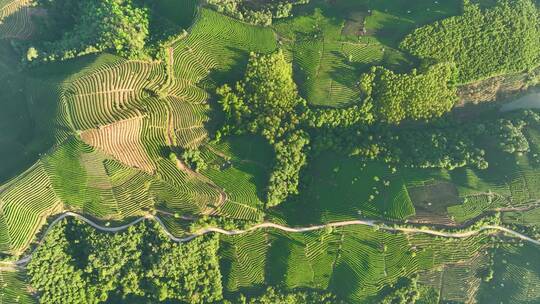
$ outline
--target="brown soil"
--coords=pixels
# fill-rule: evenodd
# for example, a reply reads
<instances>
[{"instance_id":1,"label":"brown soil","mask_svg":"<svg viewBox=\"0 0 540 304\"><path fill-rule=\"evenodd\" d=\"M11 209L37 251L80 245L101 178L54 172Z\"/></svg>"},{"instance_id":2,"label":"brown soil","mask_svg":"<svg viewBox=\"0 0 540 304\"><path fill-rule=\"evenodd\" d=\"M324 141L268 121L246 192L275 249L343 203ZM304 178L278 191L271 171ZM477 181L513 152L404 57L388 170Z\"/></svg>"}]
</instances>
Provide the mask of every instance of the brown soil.
<instances>
[{"instance_id":1,"label":"brown soil","mask_svg":"<svg viewBox=\"0 0 540 304\"><path fill-rule=\"evenodd\" d=\"M452 183L444 182L434 184L407 188L411 199L416 210L416 216L409 220L413 222L430 223L452 225L456 224L449 217L446 209L449 206L459 204L460 200L457 188Z\"/></svg>"}]
</instances>

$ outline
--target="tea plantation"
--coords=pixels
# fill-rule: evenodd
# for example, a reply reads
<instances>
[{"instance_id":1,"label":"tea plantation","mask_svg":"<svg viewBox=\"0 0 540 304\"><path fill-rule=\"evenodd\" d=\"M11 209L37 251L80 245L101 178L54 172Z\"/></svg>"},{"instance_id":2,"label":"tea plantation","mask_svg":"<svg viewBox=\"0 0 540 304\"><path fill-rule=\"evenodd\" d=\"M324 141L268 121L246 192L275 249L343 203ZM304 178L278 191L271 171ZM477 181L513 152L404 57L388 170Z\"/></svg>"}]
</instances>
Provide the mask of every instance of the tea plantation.
<instances>
[{"instance_id":1,"label":"tea plantation","mask_svg":"<svg viewBox=\"0 0 540 304\"><path fill-rule=\"evenodd\" d=\"M501 106L536 92L540 79L540 4L532 0L278 0L274 1L216 0L0 0L0 303L502 303L540 303L540 106L534 104L508 112Z\"/></svg>"}]
</instances>

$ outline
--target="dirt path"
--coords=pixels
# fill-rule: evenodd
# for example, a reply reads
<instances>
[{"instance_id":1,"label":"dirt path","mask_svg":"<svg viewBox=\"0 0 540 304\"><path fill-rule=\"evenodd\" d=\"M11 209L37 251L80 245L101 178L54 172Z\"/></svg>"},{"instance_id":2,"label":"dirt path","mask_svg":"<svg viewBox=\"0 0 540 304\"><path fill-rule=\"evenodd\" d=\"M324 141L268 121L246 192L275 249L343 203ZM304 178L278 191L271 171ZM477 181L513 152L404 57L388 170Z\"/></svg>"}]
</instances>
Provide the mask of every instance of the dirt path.
<instances>
[{"instance_id":1,"label":"dirt path","mask_svg":"<svg viewBox=\"0 0 540 304\"><path fill-rule=\"evenodd\" d=\"M177 158L176 163L177 168L191 177L199 180L203 182L218 192L218 199L217 206L224 204L228 197L227 193L221 188L217 185L211 180L205 176L193 170L188 166L181 160ZM175 134L174 124L170 107L168 103L168 110L167 127L166 134L167 144L172 148L177 147L177 144ZM210 208L210 211L206 212L206 213L210 214L214 213L216 208Z\"/></svg>"},{"instance_id":2,"label":"dirt path","mask_svg":"<svg viewBox=\"0 0 540 304\"><path fill-rule=\"evenodd\" d=\"M122 231L147 219L157 221L171 241L180 243L189 241L197 237L210 233L217 233L230 236L244 234L256 230L267 228L271 228L293 233L300 233L325 229L329 227L333 228L358 225L368 226L388 231L425 234L448 238L465 238L473 236L486 231L498 231L531 243L540 246L540 241L502 226L492 225L486 225L475 230L453 233L427 229L404 227L394 227L371 220L355 220L336 222L326 224L303 227L290 227L268 222L262 223L245 230L226 230L215 227L206 228L198 231L189 236L181 238L175 236L168 230L163 222L159 217L152 215L147 215L122 226L114 227L108 227L102 226L79 214L71 212L66 212L57 217L47 228L38 242L38 246L30 253L17 261L9 262L0 262L0 269L12 269L15 267L26 265L31 259L33 254L42 243L51 229L60 221L68 217L72 217L80 219L96 229L101 231L113 233Z\"/></svg>"},{"instance_id":3,"label":"dirt path","mask_svg":"<svg viewBox=\"0 0 540 304\"><path fill-rule=\"evenodd\" d=\"M222 188L217 185L211 180L202 174L193 170L182 161L179 159L177 159L177 167L182 171L186 173L190 176L203 182L210 187L218 192L219 197L218 199L217 206L220 206L225 203L225 202L228 198L227 194ZM211 208L213 212L209 212L209 214L214 212L216 208Z\"/></svg>"},{"instance_id":4,"label":"dirt path","mask_svg":"<svg viewBox=\"0 0 540 304\"><path fill-rule=\"evenodd\" d=\"M229 161L241 163L252 164L260 167L264 169L268 169L268 166L256 161L248 159L238 159L233 161L231 160ZM231 157L216 149L210 145L206 145L205 147L213 153L225 160L229 160Z\"/></svg>"}]
</instances>

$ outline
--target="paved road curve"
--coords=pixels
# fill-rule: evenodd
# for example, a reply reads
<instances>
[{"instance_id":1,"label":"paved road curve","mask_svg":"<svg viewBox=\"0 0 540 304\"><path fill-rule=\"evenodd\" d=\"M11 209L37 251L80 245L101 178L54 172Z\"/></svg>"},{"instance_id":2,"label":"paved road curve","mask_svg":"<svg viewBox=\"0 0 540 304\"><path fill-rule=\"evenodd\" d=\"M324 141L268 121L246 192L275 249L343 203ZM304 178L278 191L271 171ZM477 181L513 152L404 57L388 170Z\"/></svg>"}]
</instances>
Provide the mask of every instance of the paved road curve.
<instances>
[{"instance_id":1,"label":"paved road curve","mask_svg":"<svg viewBox=\"0 0 540 304\"><path fill-rule=\"evenodd\" d=\"M226 235L237 235L264 228L272 228L293 233L297 233L320 230L330 227L340 227L356 225L361 225L375 227L382 230L403 232L408 233L420 233L449 238L465 238L470 237L485 231L499 231L526 241L540 246L540 241L529 237L523 234L501 226L491 225L486 225L476 230L452 233L428 229L404 227L394 227L371 220L355 220L336 222L326 224L304 227L289 227L273 223L267 222L256 225L245 230L226 230L214 227L202 229L189 236L182 238L176 237L167 229L165 225L159 217L152 215L147 215L122 226L114 227L110 227L102 226L87 218L77 213L69 212L65 212L55 219L46 229L33 252L14 262L0 262L0 271L12 269L26 265L31 259L33 253L46 237L50 230L60 221L68 217L72 217L80 219L95 228L101 231L114 233L122 231L147 219L157 221L167 236L174 242L187 242L197 237L210 233L218 233Z\"/></svg>"}]
</instances>

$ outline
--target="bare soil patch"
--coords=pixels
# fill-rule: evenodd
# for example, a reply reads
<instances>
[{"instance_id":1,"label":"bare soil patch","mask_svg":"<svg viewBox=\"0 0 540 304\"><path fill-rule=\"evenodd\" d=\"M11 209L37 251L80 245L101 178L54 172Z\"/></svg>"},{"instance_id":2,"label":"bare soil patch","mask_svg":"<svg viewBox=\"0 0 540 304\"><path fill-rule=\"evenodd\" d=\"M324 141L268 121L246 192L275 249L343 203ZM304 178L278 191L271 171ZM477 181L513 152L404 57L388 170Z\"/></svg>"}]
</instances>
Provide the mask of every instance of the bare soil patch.
<instances>
[{"instance_id":1,"label":"bare soil patch","mask_svg":"<svg viewBox=\"0 0 540 304\"><path fill-rule=\"evenodd\" d=\"M416 210L416 216L410 219L415 222L428 222L436 224L446 224L451 225L456 224L449 217L447 211L447 207L458 204L461 202L457 188L452 183L444 182L441 182L422 186L409 187L408 190L410 197Z\"/></svg>"}]
</instances>

